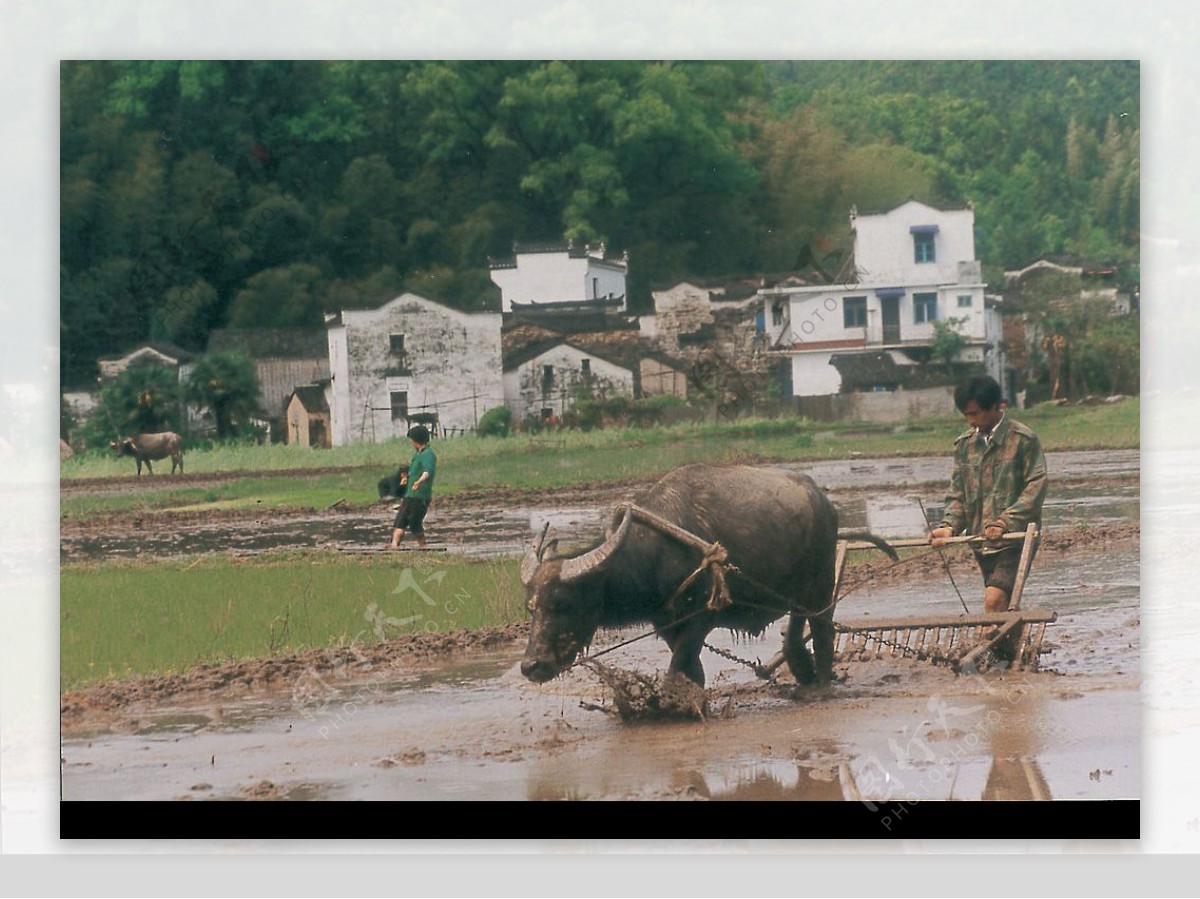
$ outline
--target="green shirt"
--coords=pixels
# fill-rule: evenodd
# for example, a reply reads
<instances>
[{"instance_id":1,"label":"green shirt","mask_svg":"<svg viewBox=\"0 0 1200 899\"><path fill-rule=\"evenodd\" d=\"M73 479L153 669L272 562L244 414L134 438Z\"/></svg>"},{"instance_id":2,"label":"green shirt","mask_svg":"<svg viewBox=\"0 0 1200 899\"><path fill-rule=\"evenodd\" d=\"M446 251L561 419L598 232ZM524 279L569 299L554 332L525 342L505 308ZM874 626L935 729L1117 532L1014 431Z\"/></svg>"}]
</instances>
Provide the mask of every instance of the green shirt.
<instances>
[{"instance_id":1,"label":"green shirt","mask_svg":"<svg viewBox=\"0 0 1200 899\"><path fill-rule=\"evenodd\" d=\"M1042 508L1047 488L1047 477L1045 457L1036 434L1026 426L1012 420L1006 414L995 427L989 441L972 429L956 438L953 472L942 523L956 534L982 535L987 526L1003 519L1005 531L1024 531L1030 522L1041 525ZM998 548L985 548L994 553Z\"/></svg>"},{"instance_id":2,"label":"green shirt","mask_svg":"<svg viewBox=\"0 0 1200 899\"><path fill-rule=\"evenodd\" d=\"M432 490L436 467L436 457L431 447L427 445L415 454L410 464L408 474L408 489L407 496L427 500L432 499ZM423 473L428 473L428 477L416 490L412 488Z\"/></svg>"}]
</instances>

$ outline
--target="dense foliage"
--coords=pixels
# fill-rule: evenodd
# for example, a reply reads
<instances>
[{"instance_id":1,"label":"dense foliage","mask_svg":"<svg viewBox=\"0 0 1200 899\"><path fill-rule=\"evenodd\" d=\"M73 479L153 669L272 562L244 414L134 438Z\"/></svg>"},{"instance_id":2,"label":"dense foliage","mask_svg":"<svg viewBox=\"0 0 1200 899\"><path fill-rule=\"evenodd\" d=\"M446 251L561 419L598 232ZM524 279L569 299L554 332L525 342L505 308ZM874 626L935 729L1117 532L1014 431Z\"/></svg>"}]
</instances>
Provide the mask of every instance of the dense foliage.
<instances>
[{"instance_id":1,"label":"dense foliage","mask_svg":"<svg viewBox=\"0 0 1200 899\"><path fill-rule=\"evenodd\" d=\"M467 310L496 304L486 259L510 254L512 241L603 240L611 253L631 253L630 303L644 308L651 287L685 277L779 273L848 246L848 209L878 210L912 196L936 204L975 203L980 257L993 285L999 272L1044 254L1075 253L1131 266L1137 262L1139 177L1139 78L1137 62L806 62L478 61L328 62L306 61L71 61L61 67L61 365L64 386L91 382L96 358L153 338L200 351L214 326L320 325L323 310L370 305L404 288Z\"/></svg>"}]
</instances>

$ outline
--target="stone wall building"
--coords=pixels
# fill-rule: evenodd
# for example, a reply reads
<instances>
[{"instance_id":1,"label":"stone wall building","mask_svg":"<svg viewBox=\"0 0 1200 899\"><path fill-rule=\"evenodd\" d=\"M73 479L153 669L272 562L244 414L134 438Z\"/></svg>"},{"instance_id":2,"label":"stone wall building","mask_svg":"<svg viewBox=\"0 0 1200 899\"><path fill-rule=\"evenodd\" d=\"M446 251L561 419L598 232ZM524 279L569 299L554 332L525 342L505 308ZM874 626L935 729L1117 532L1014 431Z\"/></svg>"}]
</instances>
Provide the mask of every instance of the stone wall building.
<instances>
[{"instance_id":1,"label":"stone wall building","mask_svg":"<svg viewBox=\"0 0 1200 899\"><path fill-rule=\"evenodd\" d=\"M436 417L433 433L464 433L474 429L480 417L489 409L504 402L501 361L501 314L494 312L466 313L408 292L374 309L341 311L326 316L331 386L331 422L333 446L362 441L379 442L405 436L414 414Z\"/></svg>"}]
</instances>

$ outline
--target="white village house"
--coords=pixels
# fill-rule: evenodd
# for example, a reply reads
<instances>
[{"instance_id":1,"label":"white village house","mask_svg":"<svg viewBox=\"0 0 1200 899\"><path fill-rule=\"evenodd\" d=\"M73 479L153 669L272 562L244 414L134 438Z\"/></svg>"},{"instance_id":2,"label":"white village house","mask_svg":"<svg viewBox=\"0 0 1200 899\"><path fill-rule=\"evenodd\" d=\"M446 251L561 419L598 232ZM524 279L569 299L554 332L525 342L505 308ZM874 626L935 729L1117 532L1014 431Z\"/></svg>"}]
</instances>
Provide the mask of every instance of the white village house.
<instances>
[{"instance_id":1,"label":"white village house","mask_svg":"<svg viewBox=\"0 0 1200 899\"><path fill-rule=\"evenodd\" d=\"M604 359L591 350L578 346L569 337L553 339L529 346L520 352L507 355L505 360L504 391L506 403L520 422L532 416L547 421L551 416L560 417L571 408L579 397L605 398L634 395L635 376L633 371L615 362Z\"/></svg>"},{"instance_id":2,"label":"white village house","mask_svg":"<svg viewBox=\"0 0 1200 899\"><path fill-rule=\"evenodd\" d=\"M500 288L502 296L502 312L509 313L522 306L542 306L587 301L595 305L614 305L621 311L625 310L628 258L606 259L604 244L581 246L568 242L547 244L514 244L514 255L507 259L489 259L490 279Z\"/></svg>"},{"instance_id":3,"label":"white village house","mask_svg":"<svg viewBox=\"0 0 1200 899\"><path fill-rule=\"evenodd\" d=\"M494 312L464 313L408 292L375 309L342 311L326 315L330 373L330 421L332 446L358 442L380 442L404 436L413 422L432 424L435 433L455 433L473 429L487 409L503 404L500 336L502 315Z\"/></svg>"},{"instance_id":4,"label":"white village house","mask_svg":"<svg viewBox=\"0 0 1200 899\"><path fill-rule=\"evenodd\" d=\"M617 260L607 259L604 245L582 246L570 242L549 244L514 244L514 255L508 259L489 259L490 278L500 289L504 323L503 358L503 395L517 420L561 418L580 397L635 396L639 353L629 351L629 344L637 344L637 322L622 314L626 308L627 254Z\"/></svg>"},{"instance_id":5,"label":"white village house","mask_svg":"<svg viewBox=\"0 0 1200 899\"><path fill-rule=\"evenodd\" d=\"M929 360L937 320L951 321L965 341L956 361L982 363L989 374L1006 383L999 301L985 293L980 261L975 256L973 208L939 209L912 199L884 213L862 214L852 209L850 219L853 236L853 272L846 282L812 286L786 286L760 289L768 347L790 359L792 394L799 397L822 397L855 390L895 390L902 377L887 375ZM866 382L848 383L851 368L868 373ZM944 404L945 391L939 391L938 404Z\"/></svg>"}]
</instances>

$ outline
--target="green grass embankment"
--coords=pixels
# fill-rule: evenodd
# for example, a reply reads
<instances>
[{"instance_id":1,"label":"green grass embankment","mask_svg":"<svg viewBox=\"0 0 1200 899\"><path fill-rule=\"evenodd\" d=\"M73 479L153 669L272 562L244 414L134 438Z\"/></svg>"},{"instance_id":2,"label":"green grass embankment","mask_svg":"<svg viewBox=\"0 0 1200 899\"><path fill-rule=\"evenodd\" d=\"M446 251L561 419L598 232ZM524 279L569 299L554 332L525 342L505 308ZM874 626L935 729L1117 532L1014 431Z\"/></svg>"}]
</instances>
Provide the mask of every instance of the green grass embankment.
<instances>
[{"instance_id":1,"label":"green grass embankment","mask_svg":"<svg viewBox=\"0 0 1200 899\"><path fill-rule=\"evenodd\" d=\"M439 461L437 494L444 496L473 488L537 489L654 476L689 462L832 460L852 456L900 456L948 453L953 439L963 429L962 418L948 417L887 426L858 423L820 423L802 419L753 420L707 425L686 424L659 428L553 432L504 438L461 438L434 442ZM67 495L62 502L61 515L72 518L123 510L146 512L169 508L218 511L231 508L324 508L341 500L365 504L376 498L376 480L410 458L411 448L403 441L363 444L318 451L286 446L225 446L188 454L188 473L221 475L221 479L194 485L162 475L141 477L136 490L114 494ZM1043 406L1012 414L1038 431L1047 451L1138 447L1140 402L1133 399L1109 405L1062 407ZM66 485L76 478L126 476L133 482L132 461L92 454L63 462L60 473Z\"/></svg>"}]
</instances>

